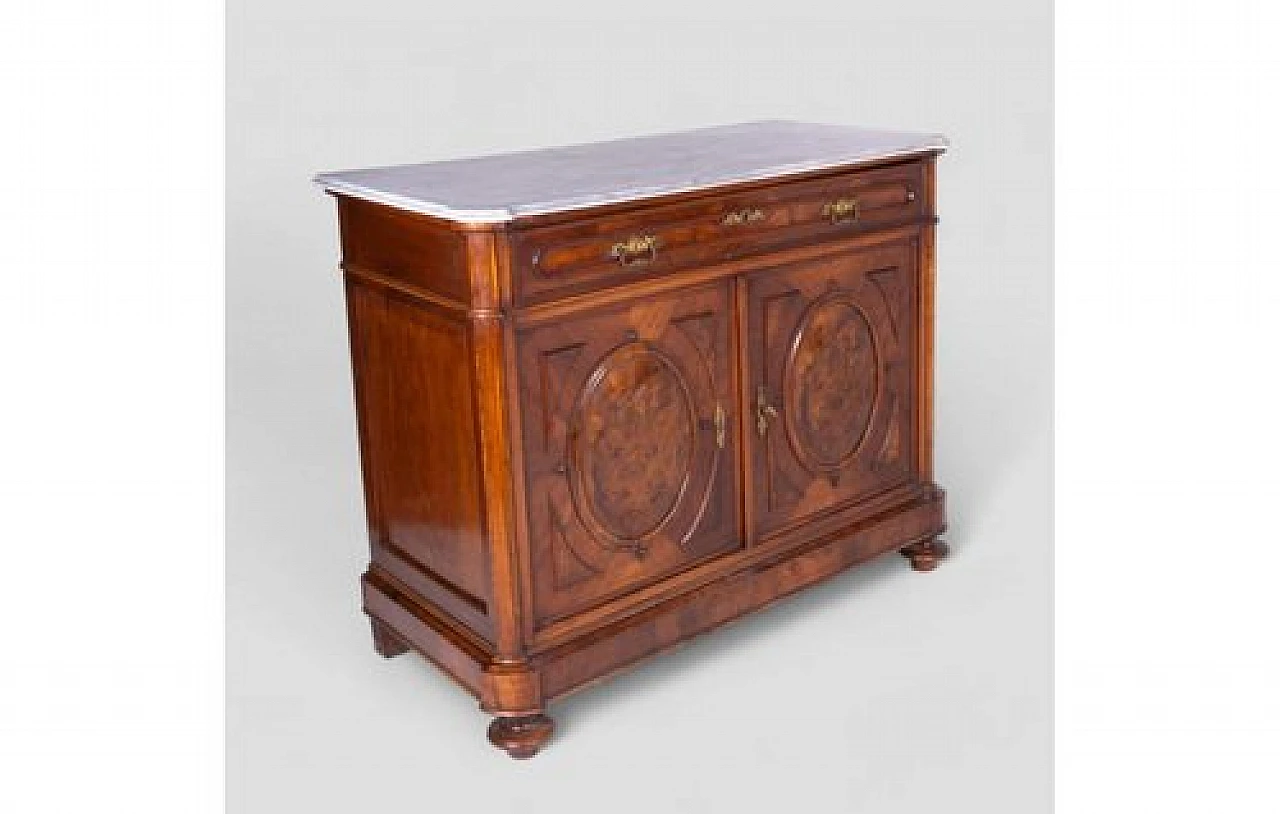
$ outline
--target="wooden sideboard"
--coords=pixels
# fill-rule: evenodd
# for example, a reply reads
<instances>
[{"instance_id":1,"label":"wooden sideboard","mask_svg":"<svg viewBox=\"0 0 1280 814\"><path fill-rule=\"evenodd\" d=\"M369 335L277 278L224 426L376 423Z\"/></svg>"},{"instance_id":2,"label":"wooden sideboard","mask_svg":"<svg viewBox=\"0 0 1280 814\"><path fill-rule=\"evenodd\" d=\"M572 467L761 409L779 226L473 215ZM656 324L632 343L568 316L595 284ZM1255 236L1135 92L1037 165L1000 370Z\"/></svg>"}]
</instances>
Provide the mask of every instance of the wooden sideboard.
<instances>
[{"instance_id":1,"label":"wooden sideboard","mask_svg":"<svg viewBox=\"0 0 1280 814\"><path fill-rule=\"evenodd\" d=\"M377 652L388 657L416 649L450 675L493 716L488 739L514 757L532 757L552 734L549 702L878 554L900 550L917 570L930 571L944 554L944 498L932 474L935 162L946 144L938 137L786 122L763 122L575 147L318 176L316 181L337 197L371 561L360 582Z\"/></svg>"}]
</instances>

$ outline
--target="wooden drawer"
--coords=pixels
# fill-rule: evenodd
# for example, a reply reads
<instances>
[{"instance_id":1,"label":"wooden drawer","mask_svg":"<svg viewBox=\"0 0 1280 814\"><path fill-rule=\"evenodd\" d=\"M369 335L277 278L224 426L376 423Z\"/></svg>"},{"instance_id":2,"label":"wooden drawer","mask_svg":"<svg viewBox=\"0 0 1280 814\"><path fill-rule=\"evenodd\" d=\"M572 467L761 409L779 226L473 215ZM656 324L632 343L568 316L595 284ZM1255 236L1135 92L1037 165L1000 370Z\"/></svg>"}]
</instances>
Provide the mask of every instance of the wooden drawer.
<instances>
[{"instance_id":1,"label":"wooden drawer","mask_svg":"<svg viewBox=\"0 0 1280 814\"><path fill-rule=\"evenodd\" d=\"M592 217L582 217L570 223L514 228L513 241L515 260L515 300L518 305L527 305L792 245L831 238L931 217L923 196L924 165L919 161L868 170L856 171L810 180L759 186L746 191Z\"/></svg>"}]
</instances>

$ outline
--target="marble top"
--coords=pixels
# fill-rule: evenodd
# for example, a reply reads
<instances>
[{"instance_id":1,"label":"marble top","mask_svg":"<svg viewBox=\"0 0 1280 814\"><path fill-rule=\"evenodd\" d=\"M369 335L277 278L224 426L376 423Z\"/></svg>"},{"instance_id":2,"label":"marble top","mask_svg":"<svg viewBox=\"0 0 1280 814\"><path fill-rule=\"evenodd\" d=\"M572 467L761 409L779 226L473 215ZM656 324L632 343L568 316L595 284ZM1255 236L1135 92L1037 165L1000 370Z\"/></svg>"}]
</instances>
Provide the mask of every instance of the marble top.
<instances>
[{"instance_id":1,"label":"marble top","mask_svg":"<svg viewBox=\"0 0 1280 814\"><path fill-rule=\"evenodd\" d=\"M519 217L642 199L727 184L781 176L945 149L943 136L784 121L761 121L601 142L439 162L323 173L313 179L327 190L441 218L468 223L504 222Z\"/></svg>"}]
</instances>

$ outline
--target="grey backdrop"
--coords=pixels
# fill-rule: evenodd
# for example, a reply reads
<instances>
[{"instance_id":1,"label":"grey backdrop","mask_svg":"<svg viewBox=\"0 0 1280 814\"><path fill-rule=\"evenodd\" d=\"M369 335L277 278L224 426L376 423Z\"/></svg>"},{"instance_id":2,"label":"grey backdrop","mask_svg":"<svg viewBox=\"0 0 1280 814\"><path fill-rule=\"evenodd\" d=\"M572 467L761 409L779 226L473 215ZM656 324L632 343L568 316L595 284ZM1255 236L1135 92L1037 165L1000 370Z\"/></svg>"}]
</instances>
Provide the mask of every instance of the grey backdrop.
<instances>
[{"instance_id":1,"label":"grey backdrop","mask_svg":"<svg viewBox=\"0 0 1280 814\"><path fill-rule=\"evenodd\" d=\"M467 13L421 1L233 0L228 4L227 169L227 656L229 809L234 812L461 811L501 812L850 811L899 814L934 811L1033 814L1051 806L1051 8L1045 0L972 3L936 0L811 8L790 2L773 20L750 16L749 3L723 3L687 20L692 4L547 4L504 9L485 1ZM373 654L355 588L366 554L333 202L307 182L317 170L409 162L614 137L756 118L789 118L944 132L954 144L940 164L937 477L949 491L954 557L932 575L914 575L898 557L887 557L554 707L561 735L537 760L518 764L489 747L475 702L415 655L384 662Z\"/></svg>"}]
</instances>

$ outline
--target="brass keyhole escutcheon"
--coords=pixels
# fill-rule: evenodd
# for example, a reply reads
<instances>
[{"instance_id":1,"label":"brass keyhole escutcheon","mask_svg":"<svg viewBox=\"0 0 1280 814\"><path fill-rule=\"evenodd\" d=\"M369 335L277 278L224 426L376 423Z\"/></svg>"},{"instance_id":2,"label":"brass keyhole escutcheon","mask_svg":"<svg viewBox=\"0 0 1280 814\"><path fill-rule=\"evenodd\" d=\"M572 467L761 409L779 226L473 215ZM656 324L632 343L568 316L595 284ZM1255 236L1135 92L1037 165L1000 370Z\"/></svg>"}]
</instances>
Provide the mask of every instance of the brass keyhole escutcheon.
<instances>
[{"instance_id":1,"label":"brass keyhole escutcheon","mask_svg":"<svg viewBox=\"0 0 1280 814\"><path fill-rule=\"evenodd\" d=\"M760 386L757 391L756 408L756 420L758 435L763 438L767 434L770 421L778 416L777 410L771 404L764 386Z\"/></svg>"}]
</instances>

